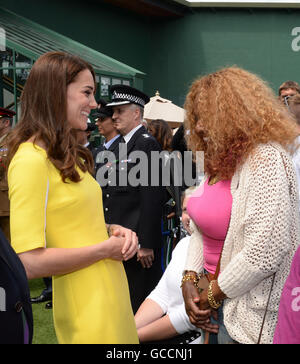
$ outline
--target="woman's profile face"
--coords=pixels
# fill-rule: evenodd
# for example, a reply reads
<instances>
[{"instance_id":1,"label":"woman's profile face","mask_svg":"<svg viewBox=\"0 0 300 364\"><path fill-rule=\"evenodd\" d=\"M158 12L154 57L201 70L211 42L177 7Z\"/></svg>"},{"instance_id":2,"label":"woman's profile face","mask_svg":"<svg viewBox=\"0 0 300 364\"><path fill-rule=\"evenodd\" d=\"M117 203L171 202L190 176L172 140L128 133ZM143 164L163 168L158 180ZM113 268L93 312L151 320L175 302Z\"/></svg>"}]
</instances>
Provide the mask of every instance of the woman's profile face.
<instances>
[{"instance_id":1,"label":"woman's profile face","mask_svg":"<svg viewBox=\"0 0 300 364\"><path fill-rule=\"evenodd\" d=\"M67 91L67 120L70 125L73 129L86 130L87 126L87 121L91 110L97 108L97 104L94 97L94 87L95 89L94 80L92 74L87 68L78 74L74 81L68 86Z\"/></svg>"}]
</instances>

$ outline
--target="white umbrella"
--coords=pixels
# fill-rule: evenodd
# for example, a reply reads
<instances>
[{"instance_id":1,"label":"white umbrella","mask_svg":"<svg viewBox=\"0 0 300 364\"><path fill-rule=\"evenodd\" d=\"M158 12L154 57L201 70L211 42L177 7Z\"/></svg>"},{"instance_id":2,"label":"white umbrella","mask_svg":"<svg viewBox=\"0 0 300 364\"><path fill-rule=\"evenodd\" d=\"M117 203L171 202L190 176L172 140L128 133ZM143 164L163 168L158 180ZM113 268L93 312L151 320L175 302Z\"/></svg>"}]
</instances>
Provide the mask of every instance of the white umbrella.
<instances>
[{"instance_id":1,"label":"white umbrella","mask_svg":"<svg viewBox=\"0 0 300 364\"><path fill-rule=\"evenodd\" d=\"M158 119L162 119L166 121L173 128L180 126L184 120L184 109L172 103L172 101L160 97L158 90L155 96L150 98L150 102L145 105L144 114L144 118L148 121Z\"/></svg>"}]
</instances>

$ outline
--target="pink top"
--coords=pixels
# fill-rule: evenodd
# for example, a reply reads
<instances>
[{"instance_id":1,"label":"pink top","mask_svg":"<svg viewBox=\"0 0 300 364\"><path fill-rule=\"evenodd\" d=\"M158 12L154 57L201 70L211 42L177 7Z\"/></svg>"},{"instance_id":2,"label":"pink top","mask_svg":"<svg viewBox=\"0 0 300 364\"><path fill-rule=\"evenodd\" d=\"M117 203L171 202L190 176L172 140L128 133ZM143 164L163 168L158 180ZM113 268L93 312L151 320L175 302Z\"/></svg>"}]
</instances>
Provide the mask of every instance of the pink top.
<instances>
[{"instance_id":1,"label":"pink top","mask_svg":"<svg viewBox=\"0 0 300 364\"><path fill-rule=\"evenodd\" d=\"M300 344L300 246L294 256L289 275L287 279L284 287L282 292L278 314L278 320L274 335L274 344Z\"/></svg>"},{"instance_id":2,"label":"pink top","mask_svg":"<svg viewBox=\"0 0 300 364\"><path fill-rule=\"evenodd\" d=\"M217 266L226 236L230 220L232 203L231 187L231 180L226 180L220 181L213 185L208 185L208 178L204 184L193 193L190 198L187 205L187 212L202 233L203 239L204 268L210 273L214 274Z\"/></svg>"}]
</instances>

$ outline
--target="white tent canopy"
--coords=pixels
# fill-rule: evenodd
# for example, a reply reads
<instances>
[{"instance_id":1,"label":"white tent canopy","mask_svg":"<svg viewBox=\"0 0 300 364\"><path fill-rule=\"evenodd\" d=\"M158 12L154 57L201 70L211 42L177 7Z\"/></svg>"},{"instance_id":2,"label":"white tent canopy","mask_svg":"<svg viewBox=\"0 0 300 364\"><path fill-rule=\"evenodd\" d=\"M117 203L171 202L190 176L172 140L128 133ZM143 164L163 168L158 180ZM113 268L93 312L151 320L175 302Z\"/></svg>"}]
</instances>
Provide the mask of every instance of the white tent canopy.
<instances>
[{"instance_id":1,"label":"white tent canopy","mask_svg":"<svg viewBox=\"0 0 300 364\"><path fill-rule=\"evenodd\" d=\"M172 103L172 101L160 97L158 90L155 96L150 98L150 102L145 105L144 114L144 119L147 121L158 119L162 119L166 121L173 128L180 126L184 120L184 113L185 115L184 109Z\"/></svg>"}]
</instances>

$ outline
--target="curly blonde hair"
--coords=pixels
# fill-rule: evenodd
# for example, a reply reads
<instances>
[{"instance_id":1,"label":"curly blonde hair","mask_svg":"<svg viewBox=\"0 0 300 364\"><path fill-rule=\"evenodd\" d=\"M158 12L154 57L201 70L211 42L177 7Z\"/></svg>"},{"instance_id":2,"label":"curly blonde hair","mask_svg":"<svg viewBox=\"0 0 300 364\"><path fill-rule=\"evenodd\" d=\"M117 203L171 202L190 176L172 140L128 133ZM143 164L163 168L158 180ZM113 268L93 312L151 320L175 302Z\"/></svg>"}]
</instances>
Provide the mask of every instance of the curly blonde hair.
<instances>
[{"instance_id":1,"label":"curly blonde hair","mask_svg":"<svg viewBox=\"0 0 300 364\"><path fill-rule=\"evenodd\" d=\"M205 172L211 176L217 176L221 179L230 179L239 165L241 165L258 144L274 141L279 143L286 149L292 148L296 137L298 133L295 121L289 114L285 107L278 101L273 92L265 82L255 75L237 67L223 68L217 72L202 77L194 82L191 86L185 102L186 115L185 128L190 130L187 139L188 146L193 152L204 151L205 161Z\"/></svg>"}]
</instances>

